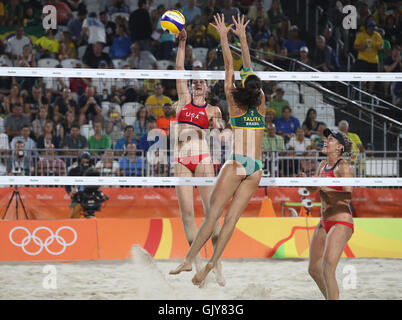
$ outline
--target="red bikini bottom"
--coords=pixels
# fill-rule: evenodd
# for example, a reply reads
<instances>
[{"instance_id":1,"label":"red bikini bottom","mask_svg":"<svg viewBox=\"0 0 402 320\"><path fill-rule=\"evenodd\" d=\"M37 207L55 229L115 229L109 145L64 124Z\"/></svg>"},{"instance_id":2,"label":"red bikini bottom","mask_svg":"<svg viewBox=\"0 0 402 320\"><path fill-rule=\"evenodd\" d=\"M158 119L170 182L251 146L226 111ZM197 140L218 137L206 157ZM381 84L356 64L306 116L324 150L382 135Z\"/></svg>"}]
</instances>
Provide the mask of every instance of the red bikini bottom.
<instances>
[{"instance_id":1,"label":"red bikini bottom","mask_svg":"<svg viewBox=\"0 0 402 320\"><path fill-rule=\"evenodd\" d=\"M322 226L323 226L327 233L329 232L333 225L334 226L336 224L340 224L345 225L351 228L353 233L354 231L354 225L355 224L341 221L339 221L325 220L321 219L320 222Z\"/></svg>"},{"instance_id":2,"label":"red bikini bottom","mask_svg":"<svg viewBox=\"0 0 402 320\"><path fill-rule=\"evenodd\" d=\"M195 173L195 170L198 164L205 158L210 157L210 154L208 153L203 153L205 154L195 155L197 156L180 157L176 159L177 162L182 164L188 168L193 173Z\"/></svg>"}]
</instances>

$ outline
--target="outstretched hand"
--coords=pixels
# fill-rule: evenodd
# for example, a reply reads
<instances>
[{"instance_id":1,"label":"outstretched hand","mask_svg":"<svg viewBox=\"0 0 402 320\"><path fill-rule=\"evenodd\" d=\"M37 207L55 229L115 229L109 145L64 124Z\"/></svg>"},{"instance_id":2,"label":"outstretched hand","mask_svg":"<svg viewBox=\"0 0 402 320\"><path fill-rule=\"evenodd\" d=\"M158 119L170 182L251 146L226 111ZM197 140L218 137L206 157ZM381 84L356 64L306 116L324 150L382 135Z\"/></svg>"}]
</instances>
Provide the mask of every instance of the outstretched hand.
<instances>
[{"instance_id":1,"label":"outstretched hand","mask_svg":"<svg viewBox=\"0 0 402 320\"><path fill-rule=\"evenodd\" d=\"M217 31L221 37L222 36L226 35L232 28L233 26L233 24L231 24L228 26L227 27L224 21L224 14L217 14L213 16L216 24L210 23Z\"/></svg>"},{"instance_id":2,"label":"outstretched hand","mask_svg":"<svg viewBox=\"0 0 402 320\"><path fill-rule=\"evenodd\" d=\"M236 19L233 15L232 17L235 27L235 29L232 28L233 33L238 37L240 38L240 36L245 36L246 34L246 28L250 21L251 20L246 20L248 21L244 22L245 18L245 15L242 15L238 14L237 17L237 21Z\"/></svg>"},{"instance_id":3,"label":"outstretched hand","mask_svg":"<svg viewBox=\"0 0 402 320\"><path fill-rule=\"evenodd\" d=\"M185 40L187 39L187 33L185 29L186 28L183 28L180 33L176 34L175 33L175 38L177 38L180 40L178 41Z\"/></svg>"}]
</instances>

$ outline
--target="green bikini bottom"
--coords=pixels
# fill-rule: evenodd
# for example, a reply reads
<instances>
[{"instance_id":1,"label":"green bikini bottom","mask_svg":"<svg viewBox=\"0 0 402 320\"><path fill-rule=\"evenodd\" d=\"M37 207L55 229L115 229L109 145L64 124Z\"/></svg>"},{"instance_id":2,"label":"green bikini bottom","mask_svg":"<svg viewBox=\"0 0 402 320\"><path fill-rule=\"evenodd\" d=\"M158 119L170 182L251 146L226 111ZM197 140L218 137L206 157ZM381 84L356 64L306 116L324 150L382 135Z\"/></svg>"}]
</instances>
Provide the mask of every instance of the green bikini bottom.
<instances>
[{"instance_id":1,"label":"green bikini bottom","mask_svg":"<svg viewBox=\"0 0 402 320\"><path fill-rule=\"evenodd\" d=\"M228 160L234 160L238 162L245 168L246 172L246 178L257 171L262 169L262 164L261 160L251 158L244 155L236 154L232 154L229 158Z\"/></svg>"}]
</instances>

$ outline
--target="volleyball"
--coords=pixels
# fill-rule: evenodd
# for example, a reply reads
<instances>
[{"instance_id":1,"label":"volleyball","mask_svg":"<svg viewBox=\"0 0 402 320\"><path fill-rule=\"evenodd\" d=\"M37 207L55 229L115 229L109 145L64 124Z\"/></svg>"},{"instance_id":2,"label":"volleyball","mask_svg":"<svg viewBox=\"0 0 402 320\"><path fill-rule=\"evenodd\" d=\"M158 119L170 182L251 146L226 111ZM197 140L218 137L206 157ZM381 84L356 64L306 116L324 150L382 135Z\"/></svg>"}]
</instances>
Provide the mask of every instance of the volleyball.
<instances>
[{"instance_id":1,"label":"volleyball","mask_svg":"<svg viewBox=\"0 0 402 320\"><path fill-rule=\"evenodd\" d=\"M176 10L168 10L162 15L161 20L161 25L164 30L167 30L174 34L177 34L181 32L185 25L185 19L182 13Z\"/></svg>"}]
</instances>

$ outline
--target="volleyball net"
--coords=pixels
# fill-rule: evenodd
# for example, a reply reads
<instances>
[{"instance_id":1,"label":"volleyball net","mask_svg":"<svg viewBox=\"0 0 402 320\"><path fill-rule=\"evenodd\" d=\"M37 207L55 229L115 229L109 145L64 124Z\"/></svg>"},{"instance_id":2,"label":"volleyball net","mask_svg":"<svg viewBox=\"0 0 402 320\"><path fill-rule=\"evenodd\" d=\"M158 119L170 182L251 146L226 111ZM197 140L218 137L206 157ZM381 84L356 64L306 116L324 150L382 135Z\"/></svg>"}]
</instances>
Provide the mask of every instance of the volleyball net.
<instances>
[{"instance_id":1,"label":"volleyball net","mask_svg":"<svg viewBox=\"0 0 402 320\"><path fill-rule=\"evenodd\" d=\"M233 138L224 91L224 71L200 71L57 68L0 68L0 76L10 81L10 93L14 82L18 84L19 95L23 97L22 113L29 117L29 135L35 144L24 135L22 125L9 136L6 129L16 124L7 118L19 102L3 103L4 127L0 149L2 199L0 205L2 212L7 207L11 193L17 186L25 199L24 203L37 217L69 217L68 206L71 201L64 187L71 186L82 189L86 186L99 186L109 198L101 212L110 217L118 217L124 209L134 216L157 215L177 216L177 198L173 188L177 186L213 186L222 167L230 156ZM314 215L319 215L319 194L304 196L299 193L299 189L308 186L354 186L353 204L357 214L365 216L370 211L383 216L396 216L400 213L402 180L400 168L402 161L400 149L401 125L397 116L401 111L398 88L402 75L395 73L277 72L254 71L262 80L266 99L265 130L262 145L262 177L260 187L246 211L246 215L259 216L264 198L269 198L277 216L299 215L302 201L306 198L312 199ZM189 81L199 79L207 80L209 87L207 101L212 105L218 106L222 113L221 126L218 130L211 126L204 134L214 171L197 172L197 178L177 173L174 134L175 104L177 100L176 79L185 79ZM345 158L351 163L355 178L314 178L318 165L326 157L322 153L325 127L351 133L354 144L350 157ZM78 158L84 151L90 154L94 172L91 176L68 176L69 172L78 165ZM377 91L389 89L392 94L392 100L365 94L371 81ZM203 213L199 194L196 198L196 212ZM306 124L310 118L314 120L312 128ZM239 72L235 72L235 80L240 80ZM301 178L303 172L309 178Z\"/></svg>"}]
</instances>

